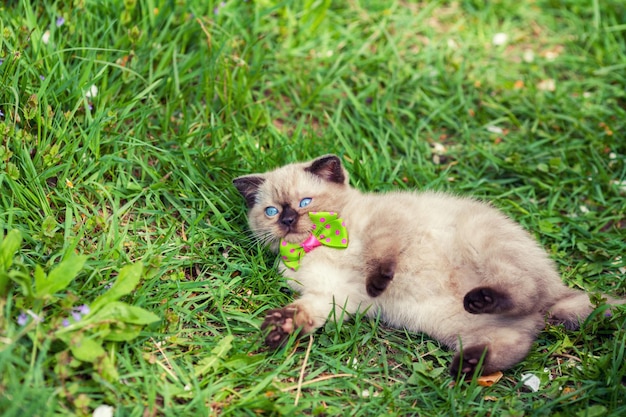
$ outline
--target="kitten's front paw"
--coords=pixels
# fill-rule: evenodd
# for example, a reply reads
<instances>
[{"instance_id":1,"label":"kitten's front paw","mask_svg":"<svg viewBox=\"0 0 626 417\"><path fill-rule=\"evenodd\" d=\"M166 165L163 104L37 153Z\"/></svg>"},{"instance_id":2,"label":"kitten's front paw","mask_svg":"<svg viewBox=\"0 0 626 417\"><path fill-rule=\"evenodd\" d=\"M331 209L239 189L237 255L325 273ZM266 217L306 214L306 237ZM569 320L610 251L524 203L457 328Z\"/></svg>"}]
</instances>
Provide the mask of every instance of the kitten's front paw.
<instances>
[{"instance_id":1,"label":"kitten's front paw","mask_svg":"<svg viewBox=\"0 0 626 417\"><path fill-rule=\"evenodd\" d=\"M474 314L481 314L500 313L512 309L512 302L508 294L499 291L489 287L478 287L468 292L464 298L464 307L467 312Z\"/></svg>"},{"instance_id":2,"label":"kitten's front paw","mask_svg":"<svg viewBox=\"0 0 626 417\"><path fill-rule=\"evenodd\" d=\"M486 346L482 345L469 347L458 353L457 353L454 358L450 368L450 373L453 378L455 378L460 374L465 375L465 379L470 379L476 373L481 371L488 358L488 352ZM484 354L484 358L482 364L482 368L477 368Z\"/></svg>"},{"instance_id":3,"label":"kitten's front paw","mask_svg":"<svg viewBox=\"0 0 626 417\"><path fill-rule=\"evenodd\" d=\"M296 328L294 321L297 311L297 309L293 307L283 307L285 308L269 310L261 326L261 330L266 333L265 344L274 349L281 347L287 340L289 336L293 333Z\"/></svg>"},{"instance_id":4,"label":"kitten's front paw","mask_svg":"<svg viewBox=\"0 0 626 417\"><path fill-rule=\"evenodd\" d=\"M366 292L372 297L377 297L385 290L394 277L395 273L396 264L394 260L389 261L385 261L378 263L376 267L368 274L366 282Z\"/></svg>"}]
</instances>

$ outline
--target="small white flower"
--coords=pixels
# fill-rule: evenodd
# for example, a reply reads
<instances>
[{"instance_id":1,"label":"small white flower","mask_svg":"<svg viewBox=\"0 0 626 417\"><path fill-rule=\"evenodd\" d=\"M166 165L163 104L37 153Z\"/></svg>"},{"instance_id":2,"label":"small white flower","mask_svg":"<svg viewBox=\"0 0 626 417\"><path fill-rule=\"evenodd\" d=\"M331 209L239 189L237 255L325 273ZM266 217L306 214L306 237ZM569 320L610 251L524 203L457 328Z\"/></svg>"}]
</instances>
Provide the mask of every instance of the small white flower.
<instances>
[{"instance_id":1,"label":"small white flower","mask_svg":"<svg viewBox=\"0 0 626 417\"><path fill-rule=\"evenodd\" d=\"M523 53L523 57L524 62L528 63L532 63L534 61L535 57L535 55L533 51L529 49L525 49Z\"/></svg>"},{"instance_id":2,"label":"small white flower","mask_svg":"<svg viewBox=\"0 0 626 417\"><path fill-rule=\"evenodd\" d=\"M361 396L362 398L366 398L370 397L370 393L369 390L366 389L361 392ZM372 395L372 397L378 397L379 395L379 393L378 392L374 392Z\"/></svg>"},{"instance_id":3,"label":"small white flower","mask_svg":"<svg viewBox=\"0 0 626 417\"><path fill-rule=\"evenodd\" d=\"M626 194L626 181L611 180L610 183L611 184L617 187L620 194Z\"/></svg>"},{"instance_id":4,"label":"small white flower","mask_svg":"<svg viewBox=\"0 0 626 417\"><path fill-rule=\"evenodd\" d=\"M554 378L554 377L550 371L550 369L546 367L545 369L544 367L544 373L547 373L548 375L549 380L553 380Z\"/></svg>"},{"instance_id":5,"label":"small white flower","mask_svg":"<svg viewBox=\"0 0 626 417\"><path fill-rule=\"evenodd\" d=\"M536 376L532 374L528 373L524 374L522 374L521 377L522 383L534 392L538 392L540 385L540 379Z\"/></svg>"},{"instance_id":6,"label":"small white flower","mask_svg":"<svg viewBox=\"0 0 626 417\"><path fill-rule=\"evenodd\" d=\"M447 41L447 46L451 49L455 49L455 51L459 47L457 43L454 39L450 38Z\"/></svg>"},{"instance_id":7,"label":"small white flower","mask_svg":"<svg viewBox=\"0 0 626 417\"><path fill-rule=\"evenodd\" d=\"M547 51L544 55L547 60L550 61L554 61L559 55L559 53L555 51Z\"/></svg>"},{"instance_id":8,"label":"small white flower","mask_svg":"<svg viewBox=\"0 0 626 417\"><path fill-rule=\"evenodd\" d=\"M580 212L584 214L586 214L590 212L589 208L584 205L580 205L579 208Z\"/></svg>"},{"instance_id":9,"label":"small white flower","mask_svg":"<svg viewBox=\"0 0 626 417\"><path fill-rule=\"evenodd\" d=\"M493 126L491 125L486 128L490 133L501 134L504 132L503 129L497 126Z\"/></svg>"},{"instance_id":10,"label":"small white flower","mask_svg":"<svg viewBox=\"0 0 626 417\"><path fill-rule=\"evenodd\" d=\"M93 98L97 96L98 92L98 87L95 85L91 85L87 92L85 94L86 97L89 98Z\"/></svg>"},{"instance_id":11,"label":"small white flower","mask_svg":"<svg viewBox=\"0 0 626 417\"><path fill-rule=\"evenodd\" d=\"M495 34L492 39L492 44L496 46L500 46L505 44L508 40L508 35L505 33L500 32Z\"/></svg>"},{"instance_id":12,"label":"small white flower","mask_svg":"<svg viewBox=\"0 0 626 417\"><path fill-rule=\"evenodd\" d=\"M538 89L544 91L555 91L556 88L556 84L554 79L545 79L538 83L537 86Z\"/></svg>"},{"instance_id":13,"label":"small white flower","mask_svg":"<svg viewBox=\"0 0 626 417\"><path fill-rule=\"evenodd\" d=\"M435 154L442 155L446 153L447 151L446 147L442 144L437 142L433 143L432 142L433 151Z\"/></svg>"},{"instance_id":14,"label":"small white flower","mask_svg":"<svg viewBox=\"0 0 626 417\"><path fill-rule=\"evenodd\" d=\"M41 40L43 43L47 45L49 42L50 35L50 31L48 30L46 30L43 34Z\"/></svg>"},{"instance_id":15,"label":"small white flower","mask_svg":"<svg viewBox=\"0 0 626 417\"><path fill-rule=\"evenodd\" d=\"M114 407L107 405L99 405L93 412L92 417L112 417L113 415Z\"/></svg>"}]
</instances>

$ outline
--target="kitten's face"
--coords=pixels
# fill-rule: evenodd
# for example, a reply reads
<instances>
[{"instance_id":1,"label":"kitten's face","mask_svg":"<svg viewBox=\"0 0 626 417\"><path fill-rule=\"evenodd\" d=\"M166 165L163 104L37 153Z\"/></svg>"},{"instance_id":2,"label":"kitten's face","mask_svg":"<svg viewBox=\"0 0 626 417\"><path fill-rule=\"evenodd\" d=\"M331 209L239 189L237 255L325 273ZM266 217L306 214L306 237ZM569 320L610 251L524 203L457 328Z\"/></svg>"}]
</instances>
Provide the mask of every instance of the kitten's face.
<instances>
[{"instance_id":1,"label":"kitten's face","mask_svg":"<svg viewBox=\"0 0 626 417\"><path fill-rule=\"evenodd\" d=\"M307 213L318 211L340 211L341 199L341 191L347 187L348 177L338 158L334 156L324 156L308 163L291 164L265 174L257 174L236 178L233 183L245 198L249 207L249 225L258 240L266 244L275 244L281 239L294 243L304 242L314 227Z\"/></svg>"}]
</instances>

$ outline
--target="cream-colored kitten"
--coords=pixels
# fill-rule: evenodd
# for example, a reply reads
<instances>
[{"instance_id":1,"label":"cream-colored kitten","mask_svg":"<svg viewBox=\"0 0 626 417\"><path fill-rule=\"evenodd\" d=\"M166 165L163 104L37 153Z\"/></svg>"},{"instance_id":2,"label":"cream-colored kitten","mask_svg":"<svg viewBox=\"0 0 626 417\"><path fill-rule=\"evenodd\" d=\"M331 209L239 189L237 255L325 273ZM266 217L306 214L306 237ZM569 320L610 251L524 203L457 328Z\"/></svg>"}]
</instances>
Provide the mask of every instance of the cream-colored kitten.
<instances>
[{"instance_id":1,"label":"cream-colored kitten","mask_svg":"<svg viewBox=\"0 0 626 417\"><path fill-rule=\"evenodd\" d=\"M245 198L249 208L249 225L255 236L276 251L282 242L301 244L309 239L315 227L310 212L336 212L346 224L349 242L346 248L319 246L300 257L297 270L290 269L282 261L279 268L291 286L301 297L286 307L269 311L262 326L267 333L266 344L277 348L295 331L310 333L323 326L334 306L352 314L361 309L371 316L379 314L389 325L428 334L457 351L451 367L451 375L485 373L506 369L523 360L545 322L561 323L572 330L594 309L586 293L566 287L561 281L553 263L527 232L500 212L488 205L474 200L437 193L392 192L383 194L363 193L349 186L347 173L337 156L328 155L306 163L291 164L266 173L239 177L232 182ZM624 300L609 299L613 303L623 304Z\"/></svg>"}]
</instances>

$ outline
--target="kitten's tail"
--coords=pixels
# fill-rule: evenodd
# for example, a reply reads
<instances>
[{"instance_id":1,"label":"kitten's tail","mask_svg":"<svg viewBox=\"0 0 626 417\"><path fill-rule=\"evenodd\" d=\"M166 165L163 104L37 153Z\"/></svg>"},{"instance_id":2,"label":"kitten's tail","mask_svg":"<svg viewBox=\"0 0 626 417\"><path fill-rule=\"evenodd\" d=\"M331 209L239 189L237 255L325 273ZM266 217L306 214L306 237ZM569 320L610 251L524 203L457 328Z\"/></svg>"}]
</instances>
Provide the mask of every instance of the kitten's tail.
<instances>
[{"instance_id":1,"label":"kitten's tail","mask_svg":"<svg viewBox=\"0 0 626 417\"><path fill-rule=\"evenodd\" d=\"M594 309L594 305L591 302L587 293L570 288L566 288L563 293L551 307L547 310L547 322L554 325L563 324L567 330L574 330L579 328L581 323L589 316ZM618 299L604 295L601 297L606 299L606 303L612 305L626 304L626 299Z\"/></svg>"}]
</instances>

